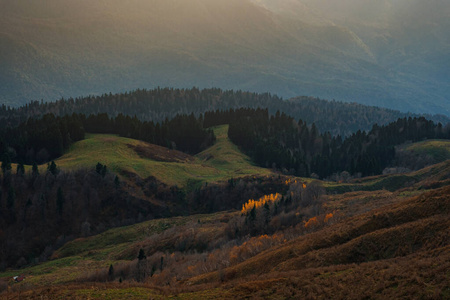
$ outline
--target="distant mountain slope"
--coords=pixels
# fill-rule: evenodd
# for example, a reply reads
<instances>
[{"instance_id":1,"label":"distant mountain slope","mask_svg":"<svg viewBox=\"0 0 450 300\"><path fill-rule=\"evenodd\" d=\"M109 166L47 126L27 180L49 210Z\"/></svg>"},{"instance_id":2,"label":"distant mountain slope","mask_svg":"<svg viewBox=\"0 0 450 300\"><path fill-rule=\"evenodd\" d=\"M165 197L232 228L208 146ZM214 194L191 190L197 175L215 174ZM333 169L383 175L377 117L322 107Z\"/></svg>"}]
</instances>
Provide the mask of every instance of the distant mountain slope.
<instances>
[{"instance_id":1,"label":"distant mountain slope","mask_svg":"<svg viewBox=\"0 0 450 300\"><path fill-rule=\"evenodd\" d=\"M445 37L445 18L434 18L437 28L432 38L426 39L430 27L422 22L413 27L407 24L407 31L390 27L384 31L377 26L351 26L307 3L290 0L295 5L290 16L284 15L281 3L278 11L244 0L196 0L146 1L142 0L97 2L66 0L16 1L0 0L0 102L16 106L35 99L53 100L62 96L66 97L162 86L189 87L194 86L207 87L216 86L262 92L276 93L284 97L307 95L387 107L404 111L450 114L447 95L449 91L447 64L449 44ZM445 14L447 6L444 2L438 13ZM410 40L404 42L399 39L404 36L411 36ZM402 11L396 10L393 19ZM411 12L412 20L418 12ZM363 33L354 28L364 28ZM412 34L423 31L422 35Z\"/></svg>"},{"instance_id":2,"label":"distant mountain slope","mask_svg":"<svg viewBox=\"0 0 450 300\"><path fill-rule=\"evenodd\" d=\"M407 82L415 86L404 92L410 99L402 99L413 106L421 102L417 96L424 93L429 93L423 100L423 105L437 108L436 104L444 105L444 111L448 116L448 107L444 104L448 102L450 71L450 39L448 34L450 7L449 2L444 0L435 0L427 2L416 0L386 0L382 1L356 0L331 1L327 0L281 0L277 1L259 0L253 0L253 2L277 14L294 19L301 19L310 24L333 25L349 31L355 38L360 46L372 57L374 62L386 72L387 77L392 75L396 78L392 83ZM395 95L402 98L400 84L394 92L392 100L396 99ZM388 84L385 90L389 90Z\"/></svg>"}]
</instances>

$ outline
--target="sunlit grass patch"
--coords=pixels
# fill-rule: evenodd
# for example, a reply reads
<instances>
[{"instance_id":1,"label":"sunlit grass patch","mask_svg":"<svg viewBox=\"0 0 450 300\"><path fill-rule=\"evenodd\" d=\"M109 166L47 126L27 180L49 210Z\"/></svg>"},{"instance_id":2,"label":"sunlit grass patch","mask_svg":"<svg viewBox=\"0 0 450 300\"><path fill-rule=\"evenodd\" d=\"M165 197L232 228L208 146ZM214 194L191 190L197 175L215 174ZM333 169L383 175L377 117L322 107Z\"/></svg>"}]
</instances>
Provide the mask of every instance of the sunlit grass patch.
<instances>
[{"instance_id":1,"label":"sunlit grass patch","mask_svg":"<svg viewBox=\"0 0 450 300\"><path fill-rule=\"evenodd\" d=\"M169 149L153 145L140 141L108 134L87 134L86 139L73 144L68 152L54 162L64 170L74 170L82 168L93 169L98 162L107 166L109 170L125 178L131 173L143 178L152 176L168 185L176 185L182 187L186 187L190 179L200 182L216 182L249 175L267 175L273 173L268 169L262 168L254 165L248 157L241 152L228 138L228 125L224 125L213 128L217 139L214 145L195 156L186 155L187 159L181 161L179 152L173 152ZM167 156L167 161L155 160L143 157L136 150L136 146L151 151L158 151L160 157L162 153ZM40 172L45 172L48 165L40 165Z\"/></svg>"}]
</instances>

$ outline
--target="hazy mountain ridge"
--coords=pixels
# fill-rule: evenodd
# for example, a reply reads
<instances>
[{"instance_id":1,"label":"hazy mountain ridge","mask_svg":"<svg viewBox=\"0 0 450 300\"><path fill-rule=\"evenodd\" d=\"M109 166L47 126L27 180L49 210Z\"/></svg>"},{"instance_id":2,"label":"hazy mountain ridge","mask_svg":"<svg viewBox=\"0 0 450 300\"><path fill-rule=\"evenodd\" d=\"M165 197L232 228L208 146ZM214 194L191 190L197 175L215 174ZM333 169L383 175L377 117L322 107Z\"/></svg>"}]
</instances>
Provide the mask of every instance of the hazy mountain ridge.
<instances>
[{"instance_id":1,"label":"hazy mountain ridge","mask_svg":"<svg viewBox=\"0 0 450 300\"><path fill-rule=\"evenodd\" d=\"M158 88L151 90L139 90L123 93L84 97L64 99L53 102L42 103L35 101L14 109L9 109L4 106L0 107L0 127L15 126L31 117L39 118L48 113L52 113L58 116L70 115L74 113L91 114L106 113L111 116L122 114L134 116L143 121L161 122L168 118L173 118L177 114L189 114L193 113L197 116L208 111L224 110L242 108L268 108L270 113L274 114L278 111L283 112L297 120L301 120L312 126L313 122L322 133L328 131L333 135L347 136L359 130L370 130L374 124L383 125L395 121L400 118L424 116L428 119L446 126L450 126L450 119L443 115L423 115L407 113L388 109L354 103L347 103L336 101L329 101L311 97L300 97L292 98L286 101L275 95L252 93L243 91L223 90L216 88L199 90L198 88L186 89Z\"/></svg>"},{"instance_id":2,"label":"hazy mountain ridge","mask_svg":"<svg viewBox=\"0 0 450 300\"><path fill-rule=\"evenodd\" d=\"M32 100L54 100L62 96L66 97L162 86L189 87L193 86L241 89L262 92L269 91L285 97L308 95L388 107L405 111L436 113L448 113L447 93L449 88L445 80L449 76L445 64L447 39L443 38L444 29L437 30L435 35L442 38L442 44L424 60L427 48L436 48L421 42L425 50L414 56L407 56L408 60L390 45L398 36L389 37L379 25L362 27L357 23L353 27L333 16L327 15L306 1L293 1L292 17L248 1L197 0L149 1L135 0L125 3L117 1L100 2L78 1L3 1L0 24L0 78L3 82L0 99L4 103L16 106ZM295 7L308 7L307 11L301 11ZM380 55L391 50L394 54ZM362 33L354 28L364 28ZM419 65L411 62L423 61Z\"/></svg>"}]
</instances>

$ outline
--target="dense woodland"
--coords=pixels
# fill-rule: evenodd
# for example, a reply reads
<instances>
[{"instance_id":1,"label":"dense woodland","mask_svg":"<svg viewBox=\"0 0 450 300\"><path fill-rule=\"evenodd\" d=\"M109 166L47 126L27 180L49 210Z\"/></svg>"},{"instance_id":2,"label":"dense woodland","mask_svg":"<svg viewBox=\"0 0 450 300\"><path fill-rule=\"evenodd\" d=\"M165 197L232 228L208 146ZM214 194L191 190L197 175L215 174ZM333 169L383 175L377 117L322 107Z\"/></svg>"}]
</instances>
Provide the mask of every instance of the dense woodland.
<instances>
[{"instance_id":1,"label":"dense woodland","mask_svg":"<svg viewBox=\"0 0 450 300\"><path fill-rule=\"evenodd\" d=\"M244 107L255 108L268 108L270 114L274 114L278 111L283 112L297 120L301 119L309 124L315 123L317 128L322 132L329 132L333 135L347 136L359 130L370 130L373 124L383 125L405 117L419 117L420 115L407 114L392 110L352 103L346 103L335 101L328 101L310 97L299 97L288 100L284 100L268 93L262 94L239 91L225 90L214 88L201 90L196 88L188 89L159 88L151 90L139 90L117 94L104 94L100 96L90 96L73 99L63 99L53 102L43 102L35 101L18 108L11 108L4 105L0 107L0 127L13 126L25 121L30 117L40 117L51 112L57 116L71 115L74 113L87 115L105 113L113 117L120 115L136 116L141 121L163 122L166 118L170 119L179 114L189 114L193 113L197 116L210 110L226 110ZM450 122L448 117L436 115L432 116L426 116L426 118L445 125Z\"/></svg>"},{"instance_id":2,"label":"dense woodland","mask_svg":"<svg viewBox=\"0 0 450 300\"><path fill-rule=\"evenodd\" d=\"M75 172L66 172L59 170L56 165L50 164L48 170L40 173L37 169L27 174L5 171L2 177L0 193L0 269L10 266L20 267L27 264L47 260L53 251L69 240L78 237L101 232L112 227L128 225L147 218L167 216L171 213L142 199L136 198L128 194L116 176L106 170L97 172L94 165L91 170L79 170ZM170 191L165 196L171 201Z\"/></svg>"},{"instance_id":3,"label":"dense woodland","mask_svg":"<svg viewBox=\"0 0 450 300\"><path fill-rule=\"evenodd\" d=\"M81 114L74 114L56 118L53 114L47 114L39 119L31 118L15 127L0 128L0 152L3 156L2 160L6 165L12 161L19 163L31 164L35 163L40 164L61 156L66 149L74 142L84 139L85 133L110 133L140 140L189 153L194 154L212 145L215 139L213 132L203 128L202 120L197 118L193 115L178 115L171 119L158 123L141 121L135 117L131 117L120 114L114 118L109 118L106 113L87 116Z\"/></svg>"},{"instance_id":4,"label":"dense woodland","mask_svg":"<svg viewBox=\"0 0 450 300\"><path fill-rule=\"evenodd\" d=\"M310 126L301 120L297 121L283 113L277 113L271 116L267 109L242 109L222 113L225 120L230 114L229 138L254 160L260 166L282 170L286 173L294 174L298 176L309 176L315 174L322 178L328 177L335 173L346 171L352 174L360 174L364 176L380 174L388 166L392 163L395 157L395 146L409 141L415 142L427 139L435 139L450 138L450 128L443 128L442 124L436 124L422 117L418 118L403 118L384 126L374 125L369 132L359 131L346 138L332 136L329 132L320 133L314 123ZM221 112L216 112L217 117L205 115L205 120L221 120Z\"/></svg>"},{"instance_id":5,"label":"dense woodland","mask_svg":"<svg viewBox=\"0 0 450 300\"><path fill-rule=\"evenodd\" d=\"M202 213L208 213L232 209L238 209L250 198L257 198L269 193L287 190L283 180L279 176L268 178L253 178L231 179L227 182L216 184L205 184L185 190L175 186L168 186L152 177L144 179L138 178L130 178L131 182L121 180L114 174L108 171L108 167L99 163L90 169L82 169L69 172L59 169L55 163L50 162L45 172L36 168L27 174L20 170L6 170L2 173L0 187L0 271L6 267L18 267L47 260L55 250L71 239L100 233L110 228L128 225L150 219Z\"/></svg>"}]
</instances>

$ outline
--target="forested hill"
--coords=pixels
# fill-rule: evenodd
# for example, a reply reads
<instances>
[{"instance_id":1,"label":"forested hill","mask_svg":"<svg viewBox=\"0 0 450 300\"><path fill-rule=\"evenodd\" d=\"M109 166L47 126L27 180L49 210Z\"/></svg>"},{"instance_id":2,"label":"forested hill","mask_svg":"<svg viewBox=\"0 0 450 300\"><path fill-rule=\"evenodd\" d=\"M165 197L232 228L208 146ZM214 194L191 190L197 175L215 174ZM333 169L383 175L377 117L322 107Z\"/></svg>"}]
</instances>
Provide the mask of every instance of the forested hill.
<instances>
[{"instance_id":1,"label":"forested hill","mask_svg":"<svg viewBox=\"0 0 450 300\"><path fill-rule=\"evenodd\" d=\"M379 174L394 161L396 153L395 147L408 141L416 142L428 139L450 139L450 130L424 118L403 118L383 126L374 125L369 132L359 131L344 139L339 136L333 137L328 133L319 133L314 123L310 127L301 120L297 121L283 113L277 112L275 116L269 116L267 109L261 110L242 109L230 112L205 114L205 122L222 122L221 113L224 120L228 119L230 124L228 134L231 141L240 147L243 152L250 156L255 163L261 166L283 170L297 176L311 176L315 174L322 178L344 171L365 176Z\"/></svg>"},{"instance_id":2,"label":"forested hill","mask_svg":"<svg viewBox=\"0 0 450 300\"><path fill-rule=\"evenodd\" d=\"M297 119L300 119L309 124L315 124L318 129L322 132L329 131L333 136L337 135L348 136L360 130L370 130L374 124L382 125L386 125L400 118L411 117L421 117L417 114L405 113L398 111L372 106L363 105L358 103L347 103L339 101L331 101L309 97L297 97L288 100L285 108L279 110ZM450 119L443 115L433 115L423 114L422 116L429 120L445 125L450 123Z\"/></svg>"},{"instance_id":3,"label":"forested hill","mask_svg":"<svg viewBox=\"0 0 450 300\"><path fill-rule=\"evenodd\" d=\"M212 130L203 128L202 118L196 118L193 114L187 115L178 115L171 119L158 123L141 121L135 117L125 116L121 114L112 119L105 113L99 114L86 116L82 114L75 114L56 117L52 114L47 114L39 119L30 118L16 127L0 128L0 151L2 162L2 170L11 169L10 162L30 164L36 163L40 164L59 157L70 147L73 142L84 140L85 132L117 134L123 137L128 137L193 154L197 153L211 146L216 139Z\"/></svg>"},{"instance_id":4,"label":"forested hill","mask_svg":"<svg viewBox=\"0 0 450 300\"><path fill-rule=\"evenodd\" d=\"M286 101L277 96L266 93L262 94L213 88L200 90L196 88L187 89L157 88L152 90L137 90L130 92L115 94L104 94L100 96L90 96L73 99L63 99L53 102L43 102L35 101L18 108L10 108L3 105L0 109L0 126L13 126L25 121L30 117L38 117L50 113L60 116L74 113L91 114L106 113L110 116L116 116L120 114L134 116L143 121L161 122L178 114L198 114L213 110L224 110L243 107L256 108L269 108L269 113L273 114L277 111L283 112L297 120L301 119L310 124L314 123L321 132L329 132L333 135L347 136L359 130L369 130L373 124L383 125L403 117L419 117L419 115L404 113L398 111L353 103L347 103L323 100L310 97L298 97ZM426 118L445 125L450 122L448 117L440 115L426 116Z\"/></svg>"}]
</instances>

